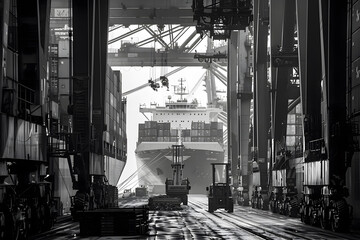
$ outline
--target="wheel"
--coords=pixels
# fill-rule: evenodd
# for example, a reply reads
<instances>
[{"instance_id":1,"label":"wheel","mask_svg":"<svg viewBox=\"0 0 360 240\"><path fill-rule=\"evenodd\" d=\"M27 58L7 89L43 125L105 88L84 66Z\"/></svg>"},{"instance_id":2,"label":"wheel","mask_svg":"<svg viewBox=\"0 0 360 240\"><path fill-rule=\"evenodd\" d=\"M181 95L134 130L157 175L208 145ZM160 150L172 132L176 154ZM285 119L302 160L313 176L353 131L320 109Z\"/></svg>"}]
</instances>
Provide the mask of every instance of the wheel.
<instances>
[{"instance_id":1,"label":"wheel","mask_svg":"<svg viewBox=\"0 0 360 240\"><path fill-rule=\"evenodd\" d=\"M271 212L275 213L276 212L275 205L275 204L274 200L270 200L269 204Z\"/></svg>"},{"instance_id":2,"label":"wheel","mask_svg":"<svg viewBox=\"0 0 360 240\"><path fill-rule=\"evenodd\" d=\"M251 207L254 208L255 208L255 200L253 196L251 199Z\"/></svg>"},{"instance_id":3,"label":"wheel","mask_svg":"<svg viewBox=\"0 0 360 240\"><path fill-rule=\"evenodd\" d=\"M210 198L208 201L208 212L213 213L214 211L213 207L213 203L211 202L213 202Z\"/></svg>"},{"instance_id":4,"label":"wheel","mask_svg":"<svg viewBox=\"0 0 360 240\"><path fill-rule=\"evenodd\" d=\"M51 208L50 210L49 206L44 206L44 212L45 210L44 215L45 213L44 219L45 219L43 227L44 230L49 230L53 227L54 223L53 218L51 212Z\"/></svg>"},{"instance_id":5,"label":"wheel","mask_svg":"<svg viewBox=\"0 0 360 240\"><path fill-rule=\"evenodd\" d=\"M289 203L289 212L288 216L291 217L297 217L299 210L299 208L298 203L296 199L292 198Z\"/></svg>"},{"instance_id":6,"label":"wheel","mask_svg":"<svg viewBox=\"0 0 360 240\"><path fill-rule=\"evenodd\" d=\"M339 232L340 228L339 224L339 220L337 216L333 215L330 220L331 231L332 230L334 232Z\"/></svg>"},{"instance_id":7,"label":"wheel","mask_svg":"<svg viewBox=\"0 0 360 240\"><path fill-rule=\"evenodd\" d=\"M308 207L305 207L301 213L301 221L305 223L305 224L309 224L310 222L309 216L307 215L308 211Z\"/></svg>"},{"instance_id":8,"label":"wheel","mask_svg":"<svg viewBox=\"0 0 360 240\"><path fill-rule=\"evenodd\" d=\"M231 213L233 212L234 204L232 199L230 199L229 201L228 199L228 203L227 210L230 214Z\"/></svg>"},{"instance_id":9,"label":"wheel","mask_svg":"<svg viewBox=\"0 0 360 240\"><path fill-rule=\"evenodd\" d=\"M1 212L0 215L0 239L5 239L5 232L6 228L5 223L5 217L4 213Z\"/></svg>"},{"instance_id":10,"label":"wheel","mask_svg":"<svg viewBox=\"0 0 360 240\"><path fill-rule=\"evenodd\" d=\"M284 208L284 212L282 213L286 216L289 216L290 208L289 204L287 203L285 203Z\"/></svg>"},{"instance_id":11,"label":"wheel","mask_svg":"<svg viewBox=\"0 0 360 240\"><path fill-rule=\"evenodd\" d=\"M15 221L8 221L8 226L6 228L5 238L3 239L7 239L18 240L20 236L20 231L19 224Z\"/></svg>"},{"instance_id":12,"label":"wheel","mask_svg":"<svg viewBox=\"0 0 360 240\"><path fill-rule=\"evenodd\" d=\"M15 225L13 231L13 238L11 239L18 240L20 237L20 227L18 223L15 223Z\"/></svg>"},{"instance_id":13,"label":"wheel","mask_svg":"<svg viewBox=\"0 0 360 240\"><path fill-rule=\"evenodd\" d=\"M319 216L320 222L320 227L323 229L329 229L329 214L328 209L321 208L321 216Z\"/></svg>"},{"instance_id":14,"label":"wheel","mask_svg":"<svg viewBox=\"0 0 360 240\"><path fill-rule=\"evenodd\" d=\"M264 202L261 196L258 200L258 208L262 210L263 210L264 206Z\"/></svg>"},{"instance_id":15,"label":"wheel","mask_svg":"<svg viewBox=\"0 0 360 240\"><path fill-rule=\"evenodd\" d=\"M183 205L188 205L188 197L186 194L183 198Z\"/></svg>"},{"instance_id":16,"label":"wheel","mask_svg":"<svg viewBox=\"0 0 360 240\"><path fill-rule=\"evenodd\" d=\"M345 200L344 199L337 201L334 205L334 211L331 216L330 222L331 230L335 232L341 232L348 231L349 225L349 208Z\"/></svg>"},{"instance_id":17,"label":"wheel","mask_svg":"<svg viewBox=\"0 0 360 240\"><path fill-rule=\"evenodd\" d=\"M312 209L311 212L309 219L310 225L315 226L317 225L317 220L316 215Z\"/></svg>"}]
</instances>

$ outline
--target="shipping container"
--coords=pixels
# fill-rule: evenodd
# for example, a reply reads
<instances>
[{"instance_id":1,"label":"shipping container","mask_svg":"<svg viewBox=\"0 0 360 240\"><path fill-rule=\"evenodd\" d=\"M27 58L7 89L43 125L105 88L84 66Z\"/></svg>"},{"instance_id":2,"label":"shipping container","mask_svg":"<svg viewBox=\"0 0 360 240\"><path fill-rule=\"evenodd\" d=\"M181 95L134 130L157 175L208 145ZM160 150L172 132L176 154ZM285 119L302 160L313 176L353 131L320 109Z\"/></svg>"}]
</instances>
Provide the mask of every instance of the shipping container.
<instances>
[{"instance_id":1,"label":"shipping container","mask_svg":"<svg viewBox=\"0 0 360 240\"><path fill-rule=\"evenodd\" d=\"M354 61L358 58L360 57L360 29L359 29L355 31L352 36L352 56L351 60Z\"/></svg>"},{"instance_id":2,"label":"shipping container","mask_svg":"<svg viewBox=\"0 0 360 240\"><path fill-rule=\"evenodd\" d=\"M69 58L69 41L67 40L60 40L58 44L58 47L59 51L58 56L61 58Z\"/></svg>"},{"instance_id":3,"label":"shipping container","mask_svg":"<svg viewBox=\"0 0 360 240\"><path fill-rule=\"evenodd\" d=\"M197 137L198 135L198 130L194 129L192 131L191 129L190 136L193 137Z\"/></svg>"},{"instance_id":4,"label":"shipping container","mask_svg":"<svg viewBox=\"0 0 360 240\"><path fill-rule=\"evenodd\" d=\"M360 85L358 85L352 88L350 93L351 95L351 113L349 114L354 114L360 111Z\"/></svg>"},{"instance_id":5,"label":"shipping container","mask_svg":"<svg viewBox=\"0 0 360 240\"><path fill-rule=\"evenodd\" d=\"M360 13L360 1L359 1L355 3L352 8L352 33L353 33L357 30L359 29L360 25L359 15Z\"/></svg>"},{"instance_id":6,"label":"shipping container","mask_svg":"<svg viewBox=\"0 0 360 240\"><path fill-rule=\"evenodd\" d=\"M211 129L210 131L210 135L211 137L215 137L218 136L218 130L216 129Z\"/></svg>"},{"instance_id":7,"label":"shipping container","mask_svg":"<svg viewBox=\"0 0 360 240\"><path fill-rule=\"evenodd\" d=\"M145 135L145 129L140 129L138 133L139 135L139 137L144 137Z\"/></svg>"},{"instance_id":8,"label":"shipping container","mask_svg":"<svg viewBox=\"0 0 360 240\"><path fill-rule=\"evenodd\" d=\"M194 142L198 142L198 137L191 137L191 141Z\"/></svg>"},{"instance_id":9,"label":"shipping container","mask_svg":"<svg viewBox=\"0 0 360 240\"><path fill-rule=\"evenodd\" d=\"M352 63L352 67L351 71L352 69L351 83L352 87L356 86L360 84L360 58L359 58L353 62Z\"/></svg>"},{"instance_id":10,"label":"shipping container","mask_svg":"<svg viewBox=\"0 0 360 240\"><path fill-rule=\"evenodd\" d=\"M199 137L198 140L200 142L204 142L205 140L205 138L203 137Z\"/></svg>"},{"instance_id":11,"label":"shipping container","mask_svg":"<svg viewBox=\"0 0 360 240\"><path fill-rule=\"evenodd\" d=\"M177 129L171 129L170 132L170 136L173 137L177 136L178 134L178 133Z\"/></svg>"},{"instance_id":12,"label":"shipping container","mask_svg":"<svg viewBox=\"0 0 360 240\"><path fill-rule=\"evenodd\" d=\"M159 130L163 130L163 123L158 123L157 126L158 131Z\"/></svg>"},{"instance_id":13,"label":"shipping container","mask_svg":"<svg viewBox=\"0 0 360 240\"><path fill-rule=\"evenodd\" d=\"M210 128L213 129L218 129L218 122L211 122L210 124Z\"/></svg>"},{"instance_id":14,"label":"shipping container","mask_svg":"<svg viewBox=\"0 0 360 240\"><path fill-rule=\"evenodd\" d=\"M166 136L167 137L163 137L164 141L165 142L169 142L170 141L170 137Z\"/></svg>"},{"instance_id":15,"label":"shipping container","mask_svg":"<svg viewBox=\"0 0 360 240\"><path fill-rule=\"evenodd\" d=\"M139 131L141 129L145 129L145 124L139 124Z\"/></svg>"},{"instance_id":16,"label":"shipping container","mask_svg":"<svg viewBox=\"0 0 360 240\"><path fill-rule=\"evenodd\" d=\"M58 62L58 77L61 78L67 78L68 80L70 72L69 69L69 59L67 58L62 58L64 59L59 59Z\"/></svg>"},{"instance_id":17,"label":"shipping container","mask_svg":"<svg viewBox=\"0 0 360 240\"><path fill-rule=\"evenodd\" d=\"M223 130L218 130L217 136L219 137L223 137Z\"/></svg>"},{"instance_id":18,"label":"shipping container","mask_svg":"<svg viewBox=\"0 0 360 240\"><path fill-rule=\"evenodd\" d=\"M169 137L170 135L170 130L163 130L163 136L165 137Z\"/></svg>"},{"instance_id":19,"label":"shipping container","mask_svg":"<svg viewBox=\"0 0 360 240\"><path fill-rule=\"evenodd\" d=\"M190 137L190 130L188 129L186 129L182 131L182 136L185 137Z\"/></svg>"},{"instance_id":20,"label":"shipping container","mask_svg":"<svg viewBox=\"0 0 360 240\"><path fill-rule=\"evenodd\" d=\"M145 121L145 128L157 128L157 122L155 121Z\"/></svg>"},{"instance_id":21,"label":"shipping container","mask_svg":"<svg viewBox=\"0 0 360 240\"><path fill-rule=\"evenodd\" d=\"M61 79L57 80L59 81L59 94L62 95L66 95L70 94L70 80L68 79Z\"/></svg>"}]
</instances>

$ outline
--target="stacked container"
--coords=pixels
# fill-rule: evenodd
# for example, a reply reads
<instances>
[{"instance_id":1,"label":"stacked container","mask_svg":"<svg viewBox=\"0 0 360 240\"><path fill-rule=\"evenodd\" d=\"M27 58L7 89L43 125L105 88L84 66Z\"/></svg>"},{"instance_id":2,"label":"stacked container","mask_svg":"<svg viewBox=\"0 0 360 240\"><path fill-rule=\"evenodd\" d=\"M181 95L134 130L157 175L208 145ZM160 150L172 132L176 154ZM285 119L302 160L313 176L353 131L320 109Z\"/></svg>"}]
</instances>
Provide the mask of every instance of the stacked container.
<instances>
[{"instance_id":1,"label":"stacked container","mask_svg":"<svg viewBox=\"0 0 360 240\"><path fill-rule=\"evenodd\" d=\"M183 142L219 142L221 145L223 142L223 124L219 122L212 122L208 123L202 122L192 122L191 129L182 129L181 136ZM143 124L139 124L139 132L138 142L177 142L178 138L178 129L170 129L170 123L159 123L155 121L147 121Z\"/></svg>"},{"instance_id":2,"label":"stacked container","mask_svg":"<svg viewBox=\"0 0 360 240\"><path fill-rule=\"evenodd\" d=\"M218 122L212 122L208 123L202 122L192 122L190 134L191 140L193 142L217 142L222 143L223 141L223 124Z\"/></svg>"},{"instance_id":3,"label":"stacked container","mask_svg":"<svg viewBox=\"0 0 360 240\"><path fill-rule=\"evenodd\" d=\"M169 142L170 140L169 135L170 137L170 123L157 123L157 130L158 142Z\"/></svg>"}]
</instances>

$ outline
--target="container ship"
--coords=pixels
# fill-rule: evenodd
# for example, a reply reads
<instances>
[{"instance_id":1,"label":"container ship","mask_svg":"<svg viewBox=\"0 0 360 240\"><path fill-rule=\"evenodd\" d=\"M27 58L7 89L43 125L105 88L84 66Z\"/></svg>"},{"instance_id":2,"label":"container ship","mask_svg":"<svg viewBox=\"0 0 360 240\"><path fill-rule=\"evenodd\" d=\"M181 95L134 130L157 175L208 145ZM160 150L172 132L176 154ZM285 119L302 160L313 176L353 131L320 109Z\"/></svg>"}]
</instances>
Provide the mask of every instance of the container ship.
<instances>
[{"instance_id":1,"label":"container ship","mask_svg":"<svg viewBox=\"0 0 360 240\"><path fill-rule=\"evenodd\" d=\"M206 193L206 188L211 182L211 163L216 162L224 162L223 127L223 123L217 121L218 114L223 110L212 106L204 107L200 107L196 99L190 102L182 96L186 95L183 85L183 81L181 81L181 85L175 89L175 94L180 95L180 99L176 101L171 101L171 96L164 106L153 104L149 107L140 106L140 112L152 114L152 121L147 121L139 124L139 132L137 146L135 151L137 163L139 184L148 187L150 193L157 194L165 193L165 181L172 176L172 170L171 166L172 156L172 145L180 143L184 145L183 156L184 162L183 177L189 179L191 187L190 193Z\"/></svg>"}]
</instances>

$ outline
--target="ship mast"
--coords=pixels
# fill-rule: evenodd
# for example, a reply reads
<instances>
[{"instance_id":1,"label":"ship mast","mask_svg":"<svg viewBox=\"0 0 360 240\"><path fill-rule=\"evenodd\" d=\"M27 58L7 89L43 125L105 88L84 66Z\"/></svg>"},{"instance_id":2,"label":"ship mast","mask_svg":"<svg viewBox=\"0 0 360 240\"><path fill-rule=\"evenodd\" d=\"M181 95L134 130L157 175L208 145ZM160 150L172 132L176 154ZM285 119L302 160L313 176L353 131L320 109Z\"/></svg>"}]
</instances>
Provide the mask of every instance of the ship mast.
<instances>
[{"instance_id":1,"label":"ship mast","mask_svg":"<svg viewBox=\"0 0 360 240\"><path fill-rule=\"evenodd\" d=\"M180 87L178 86L174 86L174 94L179 95L180 95L180 100L182 103L183 99L183 95L187 94L185 92L185 87L182 86L184 86L183 81L184 83L184 79L182 78L178 81L180 81ZM179 91L180 89L180 93Z\"/></svg>"}]
</instances>

